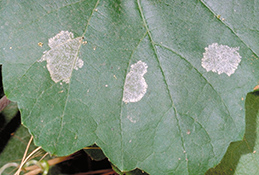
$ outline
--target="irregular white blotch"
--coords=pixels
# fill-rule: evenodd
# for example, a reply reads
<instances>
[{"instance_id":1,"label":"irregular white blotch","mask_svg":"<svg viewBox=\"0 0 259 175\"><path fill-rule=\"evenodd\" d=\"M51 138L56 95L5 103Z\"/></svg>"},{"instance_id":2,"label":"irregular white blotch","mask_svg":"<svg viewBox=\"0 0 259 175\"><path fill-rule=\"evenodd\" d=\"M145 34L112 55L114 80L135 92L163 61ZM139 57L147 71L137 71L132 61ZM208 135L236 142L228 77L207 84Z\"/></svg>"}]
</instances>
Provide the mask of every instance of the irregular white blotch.
<instances>
[{"instance_id":1,"label":"irregular white blotch","mask_svg":"<svg viewBox=\"0 0 259 175\"><path fill-rule=\"evenodd\" d=\"M143 76L147 71L148 66L147 65L145 62L139 61L138 62L132 65L131 66L130 72L127 74L124 87L123 97L123 101L127 103L130 102L136 102L140 101L145 94L148 87L148 86Z\"/></svg>"},{"instance_id":2,"label":"irregular white blotch","mask_svg":"<svg viewBox=\"0 0 259 175\"><path fill-rule=\"evenodd\" d=\"M138 121L136 120L132 117L131 116L127 116L127 120L128 118L130 122L135 123Z\"/></svg>"},{"instance_id":3,"label":"irregular white blotch","mask_svg":"<svg viewBox=\"0 0 259 175\"><path fill-rule=\"evenodd\" d=\"M228 45L218 45L218 43L214 43L205 48L205 53L203 53L202 64L201 62L202 67L206 69L208 73L208 71L217 72L218 74L225 73L229 76L234 73L238 66L240 62L242 57L238 54L239 47L235 47L235 48L227 46Z\"/></svg>"},{"instance_id":4,"label":"irregular white blotch","mask_svg":"<svg viewBox=\"0 0 259 175\"><path fill-rule=\"evenodd\" d=\"M74 37L73 33L66 31L62 31L52 38L49 39L48 44L51 49L48 51L43 52L44 54L38 62L47 61L47 68L53 81L56 83L62 80L64 82L69 83L72 73L73 69L77 70L82 67L84 63L83 60L79 59L77 55L78 55L79 48L82 43L81 44L82 38L83 37L79 37L75 38Z\"/></svg>"}]
</instances>

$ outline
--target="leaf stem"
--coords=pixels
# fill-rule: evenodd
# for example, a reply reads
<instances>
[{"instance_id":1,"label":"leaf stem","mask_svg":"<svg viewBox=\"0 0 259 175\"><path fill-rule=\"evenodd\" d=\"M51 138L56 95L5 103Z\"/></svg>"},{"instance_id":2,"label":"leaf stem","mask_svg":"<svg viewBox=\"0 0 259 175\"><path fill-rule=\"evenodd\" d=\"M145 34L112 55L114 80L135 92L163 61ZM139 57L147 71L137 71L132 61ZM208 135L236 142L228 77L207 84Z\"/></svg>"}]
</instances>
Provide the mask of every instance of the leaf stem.
<instances>
[{"instance_id":1,"label":"leaf stem","mask_svg":"<svg viewBox=\"0 0 259 175\"><path fill-rule=\"evenodd\" d=\"M31 156L39 150L41 149L41 146L40 146L37 148L29 154L27 158L23 161L21 163L18 169L14 175L19 175L22 168L24 164L28 161Z\"/></svg>"}]
</instances>

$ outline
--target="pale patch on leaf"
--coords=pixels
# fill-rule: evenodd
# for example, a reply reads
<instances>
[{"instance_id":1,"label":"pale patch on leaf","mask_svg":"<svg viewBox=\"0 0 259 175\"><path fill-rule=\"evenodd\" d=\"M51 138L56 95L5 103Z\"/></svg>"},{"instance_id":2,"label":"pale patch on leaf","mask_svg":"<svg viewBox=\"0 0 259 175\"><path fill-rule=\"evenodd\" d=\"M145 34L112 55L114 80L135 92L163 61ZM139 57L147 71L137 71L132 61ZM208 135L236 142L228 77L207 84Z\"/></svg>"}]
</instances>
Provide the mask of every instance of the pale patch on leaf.
<instances>
[{"instance_id":1,"label":"pale patch on leaf","mask_svg":"<svg viewBox=\"0 0 259 175\"><path fill-rule=\"evenodd\" d=\"M219 73L217 74L225 73L229 76L234 73L238 66L241 61L241 57L238 52L239 48L240 47L235 47L235 48L227 46L228 45L218 45L218 43L214 43L205 48L205 53L203 53L202 64L201 62L202 67L206 69L208 73L210 71L215 72Z\"/></svg>"},{"instance_id":2,"label":"pale patch on leaf","mask_svg":"<svg viewBox=\"0 0 259 175\"><path fill-rule=\"evenodd\" d=\"M79 59L78 56L78 52L80 47L82 43L82 37L80 37L74 38L74 37L73 33L66 31L62 31L52 38L49 39L48 44L51 49L49 51L45 51L44 54L39 61L39 62L46 61L47 63L47 68L50 74L52 80L56 83L62 80L64 82L69 83L72 73L73 69L77 70L82 67L84 63L83 60Z\"/></svg>"},{"instance_id":3,"label":"pale patch on leaf","mask_svg":"<svg viewBox=\"0 0 259 175\"><path fill-rule=\"evenodd\" d=\"M148 87L148 86L143 76L147 71L148 66L147 65L145 62L139 61L138 62L132 65L131 66L130 72L127 74L124 87L123 97L123 101L127 103L130 102L136 102L140 101L145 94Z\"/></svg>"},{"instance_id":4,"label":"pale patch on leaf","mask_svg":"<svg viewBox=\"0 0 259 175\"><path fill-rule=\"evenodd\" d=\"M132 117L131 116L127 116L127 119L132 123L136 123L138 121L136 120Z\"/></svg>"}]
</instances>

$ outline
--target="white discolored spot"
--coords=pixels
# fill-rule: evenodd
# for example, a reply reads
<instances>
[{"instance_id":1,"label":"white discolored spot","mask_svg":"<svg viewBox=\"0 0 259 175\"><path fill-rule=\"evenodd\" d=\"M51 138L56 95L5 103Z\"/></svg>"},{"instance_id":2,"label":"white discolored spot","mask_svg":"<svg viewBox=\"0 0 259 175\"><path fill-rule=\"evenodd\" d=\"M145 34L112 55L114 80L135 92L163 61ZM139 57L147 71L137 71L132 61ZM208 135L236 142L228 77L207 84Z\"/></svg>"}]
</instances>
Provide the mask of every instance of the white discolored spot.
<instances>
[{"instance_id":1,"label":"white discolored spot","mask_svg":"<svg viewBox=\"0 0 259 175\"><path fill-rule=\"evenodd\" d=\"M131 116L127 116L127 119L132 123L136 123L138 121L136 120L132 117Z\"/></svg>"},{"instance_id":2,"label":"white discolored spot","mask_svg":"<svg viewBox=\"0 0 259 175\"><path fill-rule=\"evenodd\" d=\"M123 101L127 103L130 102L136 102L140 101L145 94L148 87L148 86L143 76L147 71L148 66L147 65L145 62L139 61L138 62L132 65L131 66L130 72L127 74L124 87L123 97Z\"/></svg>"},{"instance_id":3,"label":"white discolored spot","mask_svg":"<svg viewBox=\"0 0 259 175\"><path fill-rule=\"evenodd\" d=\"M209 73L209 71L216 72L219 74L225 73L229 76L234 73L238 66L241 61L241 57L238 52L239 48L239 47L234 48L226 45L218 45L218 43L214 43L205 48L205 53L203 53L202 63L201 64L203 68L205 68Z\"/></svg>"},{"instance_id":4,"label":"white discolored spot","mask_svg":"<svg viewBox=\"0 0 259 175\"><path fill-rule=\"evenodd\" d=\"M83 37L79 37L75 38L74 37L73 33L66 31L62 31L52 38L49 39L48 44L51 49L49 51L45 51L44 54L39 61L39 62L46 61L47 63L47 68L53 81L56 83L62 80L64 82L69 84L70 80L72 73L73 69L77 70L82 67L84 63L83 60L79 59L78 56L78 52L81 44L82 38Z\"/></svg>"}]
</instances>

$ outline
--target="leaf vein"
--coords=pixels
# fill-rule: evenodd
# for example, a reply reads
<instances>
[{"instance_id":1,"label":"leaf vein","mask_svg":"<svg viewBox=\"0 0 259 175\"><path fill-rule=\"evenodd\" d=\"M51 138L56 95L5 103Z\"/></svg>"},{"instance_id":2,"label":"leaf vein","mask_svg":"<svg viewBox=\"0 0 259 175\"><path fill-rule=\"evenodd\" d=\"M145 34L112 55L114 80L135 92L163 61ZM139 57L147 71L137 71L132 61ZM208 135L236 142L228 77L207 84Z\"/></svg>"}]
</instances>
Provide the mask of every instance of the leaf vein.
<instances>
[{"instance_id":1,"label":"leaf vein","mask_svg":"<svg viewBox=\"0 0 259 175\"><path fill-rule=\"evenodd\" d=\"M183 136L180 125L179 126L179 122L178 113L176 107L174 105L173 99L170 93L169 87L166 81L165 75L163 69L159 60L157 51L155 47L155 44L152 38L152 36L149 29L145 19L144 14L142 9L140 0L137 0L138 4L138 6L141 16L143 22L146 29L148 33L149 38L150 38L153 49L156 56L156 58L160 68L160 70L164 79L165 84L167 89L170 100L172 104L172 106L174 110L177 122L177 125L179 129L180 132L181 130L181 140L183 149L185 150L184 142L183 140ZM188 162L187 165L187 167L189 170L188 166Z\"/></svg>"}]
</instances>

